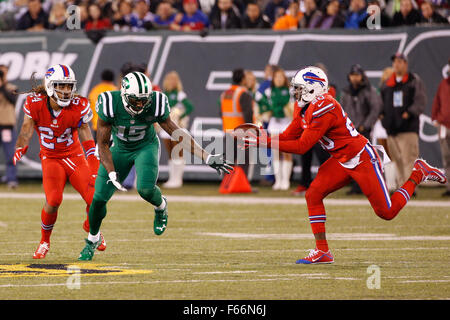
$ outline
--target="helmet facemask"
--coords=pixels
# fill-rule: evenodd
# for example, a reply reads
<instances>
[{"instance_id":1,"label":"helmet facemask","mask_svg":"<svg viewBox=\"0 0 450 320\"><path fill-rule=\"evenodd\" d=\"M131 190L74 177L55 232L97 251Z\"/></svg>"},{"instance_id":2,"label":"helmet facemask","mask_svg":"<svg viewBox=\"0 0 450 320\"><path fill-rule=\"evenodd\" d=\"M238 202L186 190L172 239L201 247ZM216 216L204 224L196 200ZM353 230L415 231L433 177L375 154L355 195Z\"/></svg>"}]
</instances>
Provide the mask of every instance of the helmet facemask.
<instances>
[{"instance_id":1,"label":"helmet facemask","mask_svg":"<svg viewBox=\"0 0 450 320\"><path fill-rule=\"evenodd\" d=\"M52 87L53 91L53 95L51 96L60 107L67 107L70 103L73 97L76 90L76 81L68 80L65 80L61 81L53 81L48 84Z\"/></svg>"},{"instance_id":2,"label":"helmet facemask","mask_svg":"<svg viewBox=\"0 0 450 320\"><path fill-rule=\"evenodd\" d=\"M124 106L126 110L134 115L135 115L139 114L143 112L145 107L150 103L150 95L149 95L138 97L136 95L130 94L126 94L126 92L123 96L126 103L126 105Z\"/></svg>"}]
</instances>

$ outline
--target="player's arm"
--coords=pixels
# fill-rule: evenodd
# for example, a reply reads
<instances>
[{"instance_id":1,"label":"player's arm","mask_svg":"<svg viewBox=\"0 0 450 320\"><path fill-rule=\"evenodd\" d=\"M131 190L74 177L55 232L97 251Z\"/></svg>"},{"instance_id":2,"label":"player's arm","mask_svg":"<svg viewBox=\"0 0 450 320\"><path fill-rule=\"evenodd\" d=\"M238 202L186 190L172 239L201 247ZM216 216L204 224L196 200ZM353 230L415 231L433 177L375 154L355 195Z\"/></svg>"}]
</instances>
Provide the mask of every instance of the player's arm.
<instances>
[{"instance_id":1,"label":"player's arm","mask_svg":"<svg viewBox=\"0 0 450 320\"><path fill-rule=\"evenodd\" d=\"M85 152L86 158L88 162L90 170L91 170L91 174L97 174L98 169L99 165L99 161L95 154L96 146L88 123L82 123L78 129L79 137Z\"/></svg>"},{"instance_id":2,"label":"player's arm","mask_svg":"<svg viewBox=\"0 0 450 320\"><path fill-rule=\"evenodd\" d=\"M214 155L207 152L198 144L188 131L184 129L179 127L176 123L172 121L170 117L168 117L163 121L159 122L160 126L174 139L178 141L182 144L183 148L190 151L194 155L200 158L207 164L216 170L219 174L226 173L230 173L230 171L234 169L224 160L222 155L216 154Z\"/></svg>"},{"instance_id":3,"label":"player's arm","mask_svg":"<svg viewBox=\"0 0 450 320\"><path fill-rule=\"evenodd\" d=\"M292 153L299 154L303 154L310 150L326 133L336 120L335 116L331 113L328 113L318 118L313 119L309 127L303 130L301 136L297 139L287 140L283 140L271 139L270 144L272 148L278 149L282 152Z\"/></svg>"},{"instance_id":4,"label":"player's arm","mask_svg":"<svg viewBox=\"0 0 450 320\"><path fill-rule=\"evenodd\" d=\"M16 149L13 160L14 165L16 165L17 161L19 161L26 152L28 148L29 141L30 141L33 134L33 131L35 123L33 119L25 114L21 129L16 142Z\"/></svg>"},{"instance_id":5,"label":"player's arm","mask_svg":"<svg viewBox=\"0 0 450 320\"><path fill-rule=\"evenodd\" d=\"M100 161L105 168L107 172L110 179L111 180L107 181L113 183L115 187L121 191L126 191L126 189L122 186L118 180L117 173L116 173L110 149L110 143L112 126L110 123L103 120L99 116L97 126L98 124L97 133L97 142L98 150Z\"/></svg>"}]
</instances>

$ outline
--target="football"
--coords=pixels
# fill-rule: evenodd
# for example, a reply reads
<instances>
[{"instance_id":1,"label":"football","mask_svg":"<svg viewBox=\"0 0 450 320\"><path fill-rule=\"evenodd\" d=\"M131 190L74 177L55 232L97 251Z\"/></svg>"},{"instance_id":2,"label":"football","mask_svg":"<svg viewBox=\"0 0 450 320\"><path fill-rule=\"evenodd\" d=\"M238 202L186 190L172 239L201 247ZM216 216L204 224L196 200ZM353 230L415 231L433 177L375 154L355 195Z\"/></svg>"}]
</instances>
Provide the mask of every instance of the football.
<instances>
[{"instance_id":1,"label":"football","mask_svg":"<svg viewBox=\"0 0 450 320\"><path fill-rule=\"evenodd\" d=\"M231 134L235 139L240 140L247 137L252 137L252 135L259 136L260 136L260 127L252 123L245 123L236 127L231 133Z\"/></svg>"}]
</instances>

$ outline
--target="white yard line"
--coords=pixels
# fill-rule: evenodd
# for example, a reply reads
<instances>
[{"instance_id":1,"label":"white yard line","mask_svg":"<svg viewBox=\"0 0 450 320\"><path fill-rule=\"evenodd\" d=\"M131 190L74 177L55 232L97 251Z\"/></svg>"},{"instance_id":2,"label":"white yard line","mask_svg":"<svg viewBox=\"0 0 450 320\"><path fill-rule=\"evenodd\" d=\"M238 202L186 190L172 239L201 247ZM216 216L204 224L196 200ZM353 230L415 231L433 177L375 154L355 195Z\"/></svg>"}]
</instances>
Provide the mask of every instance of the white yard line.
<instances>
[{"instance_id":1,"label":"white yard line","mask_svg":"<svg viewBox=\"0 0 450 320\"><path fill-rule=\"evenodd\" d=\"M226 195L222 196L190 196L168 195L167 197L169 202L186 202L205 203L228 204L251 204L255 205L262 204L274 204L297 205L306 205L306 200L303 198L279 198L271 197L267 198L247 196L230 196ZM324 203L329 205L346 206L357 206L370 205L367 199L325 199ZM450 201L420 200L412 200L408 202L408 206L421 207L450 207ZM0 194L0 199L44 199L44 193L4 193L6 192ZM134 195L120 194L116 193L112 199L118 201L141 201L140 196ZM82 200L80 195L73 193L66 193L64 196L64 200Z\"/></svg>"}]
</instances>

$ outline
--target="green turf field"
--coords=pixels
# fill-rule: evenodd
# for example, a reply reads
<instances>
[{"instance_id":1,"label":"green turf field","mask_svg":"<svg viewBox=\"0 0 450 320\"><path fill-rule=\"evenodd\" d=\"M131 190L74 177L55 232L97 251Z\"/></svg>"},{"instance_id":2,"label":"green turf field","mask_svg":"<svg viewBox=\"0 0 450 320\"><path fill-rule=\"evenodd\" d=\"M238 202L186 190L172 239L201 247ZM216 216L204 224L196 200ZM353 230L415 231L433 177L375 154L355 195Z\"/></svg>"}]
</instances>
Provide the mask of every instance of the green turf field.
<instances>
[{"instance_id":1,"label":"green turf field","mask_svg":"<svg viewBox=\"0 0 450 320\"><path fill-rule=\"evenodd\" d=\"M218 184L187 184L182 190L164 191L169 200L169 220L167 232L159 238L152 232L153 210L131 190L124 201L115 196L109 204L102 230L107 240L107 250L101 253L97 252L91 263L78 264L77 257L84 245L85 232L81 229L85 205L81 200L73 199L73 191L68 185L52 237L51 249L45 260L33 260L32 256L40 240L40 214L43 194L39 184L22 185L14 193L0 186L0 243L0 299L277 299L450 299L450 232L449 223L450 201L440 198L443 188L419 188L417 197L392 221L385 221L377 217L368 205L353 203L364 198L359 196L346 197L344 189L330 198L348 201L327 206L327 229L330 247L335 257L335 263L331 265L296 265L294 261L305 256L314 243L303 198L290 196L288 192L275 192L266 187L260 187L258 193L230 197L218 195ZM299 203L283 204L284 198L297 199ZM202 201L201 196L206 196L214 201Z\"/></svg>"}]
</instances>

